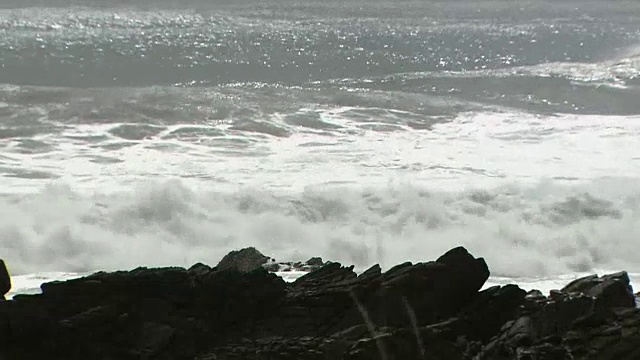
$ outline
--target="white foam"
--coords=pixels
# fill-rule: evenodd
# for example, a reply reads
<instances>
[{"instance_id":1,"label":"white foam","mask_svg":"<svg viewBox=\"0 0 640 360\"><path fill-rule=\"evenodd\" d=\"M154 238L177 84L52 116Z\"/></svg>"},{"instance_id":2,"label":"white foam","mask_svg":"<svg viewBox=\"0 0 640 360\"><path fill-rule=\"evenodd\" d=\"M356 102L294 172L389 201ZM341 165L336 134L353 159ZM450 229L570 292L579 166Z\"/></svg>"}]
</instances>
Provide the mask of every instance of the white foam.
<instances>
[{"instance_id":1,"label":"white foam","mask_svg":"<svg viewBox=\"0 0 640 360\"><path fill-rule=\"evenodd\" d=\"M88 274L81 273L51 272L45 272L39 273L12 276L11 280L12 282L12 287L10 292L5 296L10 299L14 296L20 294L38 294L41 292L40 285L47 282L68 280L86 275Z\"/></svg>"},{"instance_id":2,"label":"white foam","mask_svg":"<svg viewBox=\"0 0 640 360\"><path fill-rule=\"evenodd\" d=\"M217 140L226 142L218 147L202 139L192 142L154 137L110 148L123 140L106 139L100 147L91 141L71 141L54 134L34 137L34 140L57 145L52 149L35 157L30 153L11 152L7 162L25 172L49 174L77 191L101 189L130 190L132 185L152 179L179 179L192 188L234 190L242 186L303 191L305 187L332 183L383 186L390 182L406 182L435 189L464 190L472 183L474 187L493 186L498 182L534 183L546 178L583 181L611 176L636 178L640 173L640 117L570 115L547 117L518 113L464 113L452 122L435 125L431 131L417 131L406 127L401 131L372 131L359 128L363 124L344 114L353 108L319 109L323 121L344 126L329 133L295 132L287 139L267 136L227 135ZM53 182L51 178L13 176L3 180L11 192L31 192ZM74 126L74 134L99 135L108 132L104 125ZM230 146L232 141L244 141L240 147ZM279 116L272 119L277 124Z\"/></svg>"},{"instance_id":3,"label":"white foam","mask_svg":"<svg viewBox=\"0 0 640 360\"><path fill-rule=\"evenodd\" d=\"M640 227L640 141L639 117L566 116L546 117L511 113L465 114L452 122L436 125L432 131L403 131L383 132L358 129L359 123L343 114L353 108L321 110L322 120L343 126L331 136L300 132L287 139L264 137L252 144L264 155L219 155L208 146L190 143L183 150L162 151L162 139L147 139L136 145L108 150L71 142L61 144L58 150L40 155L13 153L6 155L29 171L44 170L63 175L60 180L4 178L5 190L11 192L0 197L0 253L16 275L53 271L80 272L166 265L189 266L197 262L213 264L231 250L252 245L278 260L305 260L315 255L363 268L379 262L384 268L405 261L431 260L454 246L465 245L474 255L486 257L494 275L509 277L543 277L606 269L640 272L636 253ZM91 162L86 154L116 157L122 162Z\"/></svg>"},{"instance_id":4,"label":"white foam","mask_svg":"<svg viewBox=\"0 0 640 360\"><path fill-rule=\"evenodd\" d=\"M7 299L11 299L16 295L25 295L40 294L41 292L40 286L44 283L56 281L63 281L70 280L89 275L89 273L52 272L48 272L44 273L39 273L22 275L12 276L12 289L6 296ZM276 272L277 275L281 277L287 282L292 282L307 273L302 271L286 271L282 272Z\"/></svg>"},{"instance_id":5,"label":"white foam","mask_svg":"<svg viewBox=\"0 0 640 360\"><path fill-rule=\"evenodd\" d=\"M49 187L37 194L0 197L0 245L3 256L16 275L50 271L81 272L165 265L189 266L197 262L217 263L228 251L252 245L278 260L305 260L315 255L364 268L376 262L388 267L404 261L422 261L435 258L453 246L463 245L476 255L485 257L495 275L510 276L540 276L589 271L596 268L640 270L636 255L637 239L640 234L640 186L636 180L611 179L580 186L563 186L546 183L525 187L515 185L472 191L443 192L412 185L364 188L336 187L309 189L300 193L291 193L249 189L227 192L188 188L179 182L147 183L131 191L88 195L75 192L67 187Z\"/></svg>"}]
</instances>

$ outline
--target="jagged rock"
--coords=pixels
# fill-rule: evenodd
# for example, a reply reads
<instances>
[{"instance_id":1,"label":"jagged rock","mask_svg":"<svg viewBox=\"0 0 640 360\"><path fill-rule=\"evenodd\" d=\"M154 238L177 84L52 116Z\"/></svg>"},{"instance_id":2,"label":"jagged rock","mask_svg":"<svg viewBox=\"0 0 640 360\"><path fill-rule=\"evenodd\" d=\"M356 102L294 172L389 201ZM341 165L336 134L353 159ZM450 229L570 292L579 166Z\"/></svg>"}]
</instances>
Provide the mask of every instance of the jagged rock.
<instances>
[{"instance_id":1,"label":"jagged rock","mask_svg":"<svg viewBox=\"0 0 640 360\"><path fill-rule=\"evenodd\" d=\"M360 274L358 278L361 280L367 280L372 279L379 278L382 272L381 267L377 264L362 272L364 273Z\"/></svg>"},{"instance_id":2,"label":"jagged rock","mask_svg":"<svg viewBox=\"0 0 640 360\"><path fill-rule=\"evenodd\" d=\"M10 291L12 286L11 281L11 279L7 268L5 263L1 258L0 261L0 295L2 298L0 300L4 300L4 296Z\"/></svg>"},{"instance_id":3,"label":"jagged rock","mask_svg":"<svg viewBox=\"0 0 640 360\"><path fill-rule=\"evenodd\" d=\"M100 272L80 279L43 284L40 295L19 295L8 301L0 301L0 359L156 359L160 360L291 359L404 359L517 360L620 359L639 359L640 310L623 306L625 277L622 273L574 282L548 299L538 292L527 292L514 285L496 286L480 291L490 272L483 258L475 258L463 248L455 248L432 262L401 264L383 272L377 264L358 276L352 268L329 262L289 284L267 271L261 262L255 268L247 258L260 260L260 256L238 257L238 252L228 255L228 264L212 268L199 263L189 268L140 268L110 273Z\"/></svg>"},{"instance_id":4,"label":"jagged rock","mask_svg":"<svg viewBox=\"0 0 640 360\"><path fill-rule=\"evenodd\" d=\"M161 352L166 359L193 357L214 338L223 341L249 330L254 320L268 315L285 295L285 282L280 278L261 269L247 273L214 269L199 265L188 270L178 268L136 269L129 272L97 273L84 278L43 284L42 295L17 296L10 303L9 319L11 343L16 345L8 358L15 359L41 358L45 352L50 359L101 358L106 354L114 358L152 358ZM29 346L35 337L52 339L37 347ZM67 353L71 347L73 354Z\"/></svg>"},{"instance_id":5,"label":"jagged rock","mask_svg":"<svg viewBox=\"0 0 640 360\"><path fill-rule=\"evenodd\" d=\"M562 359L611 359L618 358L631 359L636 357L628 357L621 349L628 351L625 340L620 342L608 341L609 335L620 331L620 326L614 324L621 320L616 315L617 309L635 310L635 302L631 301L632 293L627 272L621 272L600 277L593 275L578 279L568 284L561 291L551 291L549 299L544 298L538 293L530 293L525 300L522 315L515 320L507 323L496 337L483 348L478 359L542 359L549 360ZM603 341L591 345L590 340L596 336L603 336ZM599 329L594 335L590 335L590 329ZM628 335L627 339L635 341L636 337ZM596 347L597 351L585 350Z\"/></svg>"},{"instance_id":6,"label":"jagged rock","mask_svg":"<svg viewBox=\"0 0 640 360\"><path fill-rule=\"evenodd\" d=\"M625 271L602 276L593 275L581 278L573 281L564 287L560 292L567 293L581 293L593 297L597 299L595 306L602 309L606 309L618 307L636 307L635 299L628 274Z\"/></svg>"},{"instance_id":7,"label":"jagged rock","mask_svg":"<svg viewBox=\"0 0 640 360\"><path fill-rule=\"evenodd\" d=\"M187 270L190 276L196 277L196 278L207 274L211 271L211 267L205 264L200 263L196 263Z\"/></svg>"},{"instance_id":8,"label":"jagged rock","mask_svg":"<svg viewBox=\"0 0 640 360\"><path fill-rule=\"evenodd\" d=\"M234 269L243 272L248 272L259 268L268 261L271 259L261 253L253 247L245 248L238 251L232 251L228 254L224 256L217 266L218 269Z\"/></svg>"},{"instance_id":9,"label":"jagged rock","mask_svg":"<svg viewBox=\"0 0 640 360\"><path fill-rule=\"evenodd\" d=\"M573 359L621 360L629 360L640 359L640 309L626 309L619 311L615 311L612 318L596 327L591 324L578 324L564 335L563 340L563 346L569 350Z\"/></svg>"},{"instance_id":10,"label":"jagged rock","mask_svg":"<svg viewBox=\"0 0 640 360\"><path fill-rule=\"evenodd\" d=\"M485 346L479 359L509 359L527 355L532 359L542 358L546 359L556 353L553 349L543 346L538 349L536 345L546 344L549 337L569 330L574 322L589 313L593 307L594 299L583 295L577 297L564 296L564 298L545 302L538 308L524 312L516 319L508 322L504 325L499 334L495 337ZM539 352L545 352L544 358Z\"/></svg>"},{"instance_id":11,"label":"jagged rock","mask_svg":"<svg viewBox=\"0 0 640 360\"><path fill-rule=\"evenodd\" d=\"M506 285L504 286L495 286L484 290L480 292L473 302L466 306L458 316L464 320L468 329L465 334L469 340L478 341L485 343L497 334L505 323L517 317L520 313L521 307L525 301L526 292L515 285Z\"/></svg>"},{"instance_id":12,"label":"jagged rock","mask_svg":"<svg viewBox=\"0 0 640 360\"><path fill-rule=\"evenodd\" d=\"M321 257L313 257L311 258L305 262L307 265L312 266L322 266L324 263Z\"/></svg>"},{"instance_id":13,"label":"jagged rock","mask_svg":"<svg viewBox=\"0 0 640 360\"><path fill-rule=\"evenodd\" d=\"M448 266L459 275L464 275L467 286L460 286L463 288L467 288L467 291L471 291L471 289L479 290L484 285L490 274L487 264L483 258L476 258L472 255L463 247L457 247L448 251L436 260L436 262L445 264Z\"/></svg>"},{"instance_id":14,"label":"jagged rock","mask_svg":"<svg viewBox=\"0 0 640 360\"><path fill-rule=\"evenodd\" d=\"M460 302L468 301L464 298L470 298L481 289L488 278L490 274L487 264L483 258L474 258L464 247L457 247L450 250L435 261L446 265L447 269L445 282L441 284L444 288L437 289L436 293L441 294L443 290L451 291L449 306L455 307L460 306ZM458 280L458 284L453 282Z\"/></svg>"}]
</instances>

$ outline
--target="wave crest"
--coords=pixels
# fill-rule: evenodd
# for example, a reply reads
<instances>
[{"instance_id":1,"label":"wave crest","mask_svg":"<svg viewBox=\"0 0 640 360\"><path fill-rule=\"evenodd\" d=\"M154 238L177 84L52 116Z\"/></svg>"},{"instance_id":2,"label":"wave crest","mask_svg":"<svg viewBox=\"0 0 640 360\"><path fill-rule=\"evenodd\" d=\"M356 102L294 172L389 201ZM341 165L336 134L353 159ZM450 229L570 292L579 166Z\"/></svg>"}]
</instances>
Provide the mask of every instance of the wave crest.
<instances>
[{"instance_id":1,"label":"wave crest","mask_svg":"<svg viewBox=\"0 0 640 360\"><path fill-rule=\"evenodd\" d=\"M362 268L378 262L386 267L405 260L419 261L432 258L451 247L462 244L491 263L493 273L508 276L540 276L605 268L624 268L632 271L640 269L634 256L637 238L640 233L640 187L627 184L624 192L601 191L604 187L595 183L579 189L544 183L533 187L504 186L499 188L459 192L442 192L406 185L358 190L345 187L331 187L308 189L301 193L279 193L248 189L231 192L191 189L178 182L148 184L127 192L84 195L64 186L51 186L36 194L24 196L4 196L0 201L0 250L16 274L46 271L66 271L79 272L128 268L140 265L189 265L198 261L214 264L231 249L252 245L281 260L299 260L316 256L354 264Z\"/></svg>"}]
</instances>

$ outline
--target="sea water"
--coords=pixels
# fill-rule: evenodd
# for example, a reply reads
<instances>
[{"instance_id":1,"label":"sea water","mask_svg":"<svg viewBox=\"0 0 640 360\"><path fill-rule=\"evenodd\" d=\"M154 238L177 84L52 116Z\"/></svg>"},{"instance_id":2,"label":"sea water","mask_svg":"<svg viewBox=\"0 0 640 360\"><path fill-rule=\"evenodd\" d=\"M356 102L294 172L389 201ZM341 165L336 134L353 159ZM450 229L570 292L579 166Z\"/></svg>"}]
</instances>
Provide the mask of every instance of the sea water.
<instances>
[{"instance_id":1,"label":"sea water","mask_svg":"<svg viewBox=\"0 0 640 360\"><path fill-rule=\"evenodd\" d=\"M1 1L0 9L0 252L14 276L14 292L34 292L42 281L62 279L102 270L132 269L138 266L189 266L197 262L215 265L228 251L251 245L279 261L305 260L313 256L354 265L360 271L377 262L385 269L400 262L433 260L450 248L463 244L473 255L485 258L493 275L489 283L519 282L528 288L553 289L582 274L627 270L638 280L640 220L640 2L566 1L362 1L356 0L194 1Z\"/></svg>"}]
</instances>

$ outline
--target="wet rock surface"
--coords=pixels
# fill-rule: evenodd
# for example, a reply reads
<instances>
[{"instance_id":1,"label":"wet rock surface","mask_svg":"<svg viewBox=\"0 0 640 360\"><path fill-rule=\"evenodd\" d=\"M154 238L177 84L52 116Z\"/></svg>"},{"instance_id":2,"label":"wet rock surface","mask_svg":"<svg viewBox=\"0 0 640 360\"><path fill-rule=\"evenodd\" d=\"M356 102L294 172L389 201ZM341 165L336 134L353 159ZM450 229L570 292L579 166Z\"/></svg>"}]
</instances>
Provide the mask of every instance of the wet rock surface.
<instances>
[{"instance_id":1,"label":"wet rock surface","mask_svg":"<svg viewBox=\"0 0 640 360\"><path fill-rule=\"evenodd\" d=\"M236 251L215 267L199 263L189 268L144 268L110 273L100 272L80 279L42 284L42 295L16 295L11 301L0 301L0 359L194 359L207 360L238 359L515 359L549 360L554 359L640 359L640 314L626 273L586 277L575 281L548 296L536 291L526 292L515 285L496 286L481 290L489 275L488 265L459 246L431 262L400 264L384 272L376 265L358 275L349 267L312 258L304 264L315 269L291 284L267 270L270 260L255 249Z\"/></svg>"}]
</instances>

